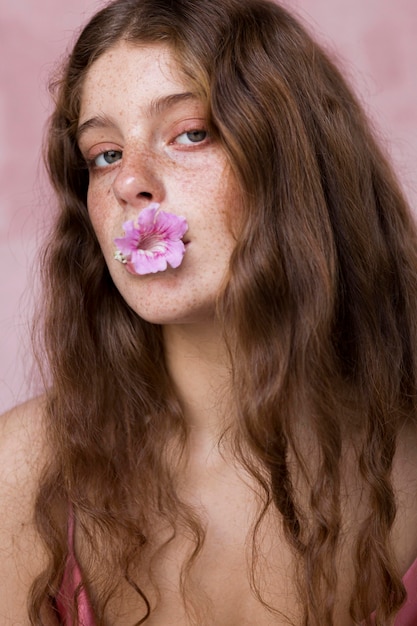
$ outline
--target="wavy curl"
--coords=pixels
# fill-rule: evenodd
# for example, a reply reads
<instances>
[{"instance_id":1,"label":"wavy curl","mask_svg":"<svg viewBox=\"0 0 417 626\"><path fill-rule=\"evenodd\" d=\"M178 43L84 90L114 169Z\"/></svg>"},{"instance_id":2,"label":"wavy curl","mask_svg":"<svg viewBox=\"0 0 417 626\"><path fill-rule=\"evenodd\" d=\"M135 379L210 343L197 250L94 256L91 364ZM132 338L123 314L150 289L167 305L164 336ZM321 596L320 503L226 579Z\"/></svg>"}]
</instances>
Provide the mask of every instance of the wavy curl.
<instances>
[{"instance_id":1,"label":"wavy curl","mask_svg":"<svg viewBox=\"0 0 417 626\"><path fill-rule=\"evenodd\" d=\"M391 551L390 534L397 510L390 476L400 426L416 417L416 379L417 241L412 217L393 174L358 103L333 62L285 8L259 0L117 0L97 14L83 30L55 87L56 105L49 127L47 165L59 202L59 212L44 257L44 340L47 368L49 435L56 455L45 473L36 504L36 519L51 558L48 568L33 584L30 602L30 623L40 625L45 607L52 605L63 571L67 548L61 509L71 503L92 553L105 536L108 554L85 564L86 585L95 590L95 608L100 624L107 601L124 577L143 599L145 623L151 609L135 578L154 512L166 519L173 537L181 525L191 531L195 546L183 568L183 592L186 597L187 574L204 543L204 524L175 494L175 458L183 453L188 431L164 363L161 329L135 316L113 285L88 217L86 202L88 175L75 140L84 75L99 56L120 41L170 44L185 74L207 102L211 124L228 155L243 192L243 222L218 310L230 352L238 427L235 449L237 458L258 479L265 507L254 527L252 584L256 591L256 531L270 506L278 510L298 563L298 583L306 626L332 626L337 580L337 560L345 517L342 477L347 466L346 445L356 449L358 478L367 507L367 517L354 533L356 579L349 609L355 623L370 615L376 601L378 624L388 624L406 597ZM307 422L313 435L315 456L301 446L298 434ZM298 481L306 486L307 500L299 496Z\"/></svg>"}]
</instances>

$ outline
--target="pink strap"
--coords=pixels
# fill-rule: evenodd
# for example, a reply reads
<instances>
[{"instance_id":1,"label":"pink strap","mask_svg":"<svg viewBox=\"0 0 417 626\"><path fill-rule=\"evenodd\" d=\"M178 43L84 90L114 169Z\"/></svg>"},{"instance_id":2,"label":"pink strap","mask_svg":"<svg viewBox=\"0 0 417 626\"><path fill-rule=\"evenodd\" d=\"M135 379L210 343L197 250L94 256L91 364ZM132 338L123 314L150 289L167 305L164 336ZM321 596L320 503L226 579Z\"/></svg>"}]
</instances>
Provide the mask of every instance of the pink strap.
<instances>
[{"instance_id":1,"label":"pink strap","mask_svg":"<svg viewBox=\"0 0 417 626\"><path fill-rule=\"evenodd\" d=\"M74 539L75 521L73 512L71 507L68 522L68 554L62 582L59 593L56 600L56 604L60 619L63 626L73 626L72 613L72 607L74 607L74 600L77 596L77 614L79 626L96 626L93 610L85 588L82 582L82 575L81 570L75 556L74 547Z\"/></svg>"},{"instance_id":2,"label":"pink strap","mask_svg":"<svg viewBox=\"0 0 417 626\"><path fill-rule=\"evenodd\" d=\"M401 609L395 621L395 626L417 626L417 558L403 577L403 582L406 588L408 596L404 605Z\"/></svg>"},{"instance_id":3,"label":"pink strap","mask_svg":"<svg viewBox=\"0 0 417 626\"><path fill-rule=\"evenodd\" d=\"M395 619L394 626L417 626L417 559L416 559L405 574L403 578L403 582L407 592L407 599L397 615ZM373 626L375 623L375 612L371 615L371 619Z\"/></svg>"}]
</instances>

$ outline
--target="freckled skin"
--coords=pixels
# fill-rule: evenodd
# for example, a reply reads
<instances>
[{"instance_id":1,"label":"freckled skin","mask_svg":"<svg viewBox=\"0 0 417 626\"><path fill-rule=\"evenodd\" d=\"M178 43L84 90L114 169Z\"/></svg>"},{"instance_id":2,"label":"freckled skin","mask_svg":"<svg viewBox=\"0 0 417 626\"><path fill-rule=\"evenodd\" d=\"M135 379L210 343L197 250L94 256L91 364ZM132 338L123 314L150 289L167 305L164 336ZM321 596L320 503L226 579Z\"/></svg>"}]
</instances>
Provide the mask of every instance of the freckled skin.
<instances>
[{"instance_id":1,"label":"freckled skin","mask_svg":"<svg viewBox=\"0 0 417 626\"><path fill-rule=\"evenodd\" d=\"M87 161L108 150L121 151L121 157L109 166L90 168L90 181L88 193L88 208L90 217L112 277L121 294L138 315L153 323L170 324L204 322L213 318L215 300L227 270L235 240L227 226L227 216L238 204L237 185L222 147L210 138L192 145L184 145L175 138L184 133L207 128L204 104L195 98L180 100L162 111L149 113L151 102L169 95L190 92L190 87L180 73L170 49L161 45L139 46L123 43L117 45L97 60L88 72L83 88L80 125L93 118L100 117L111 121L88 129L80 137L80 148ZM190 227L184 239L189 242L182 264L179 268L144 276L131 276L123 265L114 260L114 238L123 235L122 223L133 218L151 202L160 202L161 210L184 216Z\"/></svg>"}]
</instances>

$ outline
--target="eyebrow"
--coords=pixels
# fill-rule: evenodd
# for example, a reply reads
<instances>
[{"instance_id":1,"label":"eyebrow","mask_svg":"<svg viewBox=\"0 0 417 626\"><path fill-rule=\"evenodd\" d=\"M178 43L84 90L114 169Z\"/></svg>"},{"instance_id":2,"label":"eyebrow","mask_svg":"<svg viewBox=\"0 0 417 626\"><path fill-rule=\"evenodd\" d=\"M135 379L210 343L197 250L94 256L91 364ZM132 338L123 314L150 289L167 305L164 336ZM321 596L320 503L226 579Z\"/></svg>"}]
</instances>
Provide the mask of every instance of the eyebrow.
<instances>
[{"instance_id":1,"label":"eyebrow","mask_svg":"<svg viewBox=\"0 0 417 626\"><path fill-rule=\"evenodd\" d=\"M193 92L186 92L182 93L172 94L151 100L147 108L146 115L149 117L160 115L168 109L171 108L179 103L191 100L198 101L198 97ZM112 118L105 115L97 115L92 118L87 120L78 126L76 134L76 138L78 142L82 136L88 129L101 129L115 127L116 124Z\"/></svg>"},{"instance_id":2,"label":"eyebrow","mask_svg":"<svg viewBox=\"0 0 417 626\"><path fill-rule=\"evenodd\" d=\"M179 103L190 100L198 100L196 94L189 92L185 92L183 93L171 94L163 97L157 98L151 101L149 107L149 115L158 115L162 113L167 109L172 107Z\"/></svg>"}]
</instances>

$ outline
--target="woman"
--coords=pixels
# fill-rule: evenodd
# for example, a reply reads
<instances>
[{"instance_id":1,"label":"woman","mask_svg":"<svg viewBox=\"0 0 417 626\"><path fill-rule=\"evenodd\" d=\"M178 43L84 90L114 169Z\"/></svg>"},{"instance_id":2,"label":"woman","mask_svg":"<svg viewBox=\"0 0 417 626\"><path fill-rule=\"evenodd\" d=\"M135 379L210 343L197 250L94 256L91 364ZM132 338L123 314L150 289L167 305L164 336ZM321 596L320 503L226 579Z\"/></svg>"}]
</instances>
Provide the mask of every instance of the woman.
<instances>
[{"instance_id":1,"label":"woman","mask_svg":"<svg viewBox=\"0 0 417 626\"><path fill-rule=\"evenodd\" d=\"M393 174L376 143L360 107L334 65L300 25L280 6L257 0L116 0L93 18L82 33L56 86L56 107L50 123L47 163L61 206L44 258L44 297L45 397L14 410L3 421L0 598L5 623L111 625L328 625L417 623L417 469L416 370L417 240L412 218Z\"/></svg>"}]
</instances>

